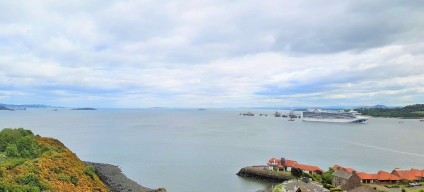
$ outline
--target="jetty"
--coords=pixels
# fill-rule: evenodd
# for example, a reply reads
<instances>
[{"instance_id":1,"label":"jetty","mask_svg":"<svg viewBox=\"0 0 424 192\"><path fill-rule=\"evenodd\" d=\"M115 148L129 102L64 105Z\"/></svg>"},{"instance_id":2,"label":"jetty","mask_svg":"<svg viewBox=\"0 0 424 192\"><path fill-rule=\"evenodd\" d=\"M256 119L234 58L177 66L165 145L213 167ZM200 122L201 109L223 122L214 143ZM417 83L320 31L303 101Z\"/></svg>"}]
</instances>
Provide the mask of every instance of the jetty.
<instances>
[{"instance_id":1,"label":"jetty","mask_svg":"<svg viewBox=\"0 0 424 192\"><path fill-rule=\"evenodd\" d=\"M265 166L261 165L262 166L250 166L242 168L236 175L243 177L254 178L256 179L269 181L276 182L283 182L295 178L289 173L291 172L285 172L271 171L266 168L269 166Z\"/></svg>"}]
</instances>

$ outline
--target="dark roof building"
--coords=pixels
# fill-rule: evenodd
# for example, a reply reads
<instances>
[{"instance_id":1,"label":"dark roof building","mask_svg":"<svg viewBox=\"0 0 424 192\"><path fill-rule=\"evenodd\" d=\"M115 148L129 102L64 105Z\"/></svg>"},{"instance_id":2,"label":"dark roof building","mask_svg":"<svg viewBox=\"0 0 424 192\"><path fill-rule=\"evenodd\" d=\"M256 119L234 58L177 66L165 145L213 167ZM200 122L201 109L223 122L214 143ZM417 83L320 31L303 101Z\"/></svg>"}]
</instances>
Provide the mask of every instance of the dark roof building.
<instances>
[{"instance_id":1,"label":"dark roof building","mask_svg":"<svg viewBox=\"0 0 424 192\"><path fill-rule=\"evenodd\" d=\"M315 183L311 182L297 181L293 181L295 182L290 182L285 185L284 188L285 188L287 192L328 192L329 190L324 188L321 186Z\"/></svg>"},{"instance_id":2,"label":"dark roof building","mask_svg":"<svg viewBox=\"0 0 424 192\"><path fill-rule=\"evenodd\" d=\"M345 170L337 170L331 175L333 175L333 179L332 182L333 186L339 187L343 190L345 191L353 189L358 187L361 186L361 180L359 176L357 175L355 171L350 172Z\"/></svg>"}]
</instances>

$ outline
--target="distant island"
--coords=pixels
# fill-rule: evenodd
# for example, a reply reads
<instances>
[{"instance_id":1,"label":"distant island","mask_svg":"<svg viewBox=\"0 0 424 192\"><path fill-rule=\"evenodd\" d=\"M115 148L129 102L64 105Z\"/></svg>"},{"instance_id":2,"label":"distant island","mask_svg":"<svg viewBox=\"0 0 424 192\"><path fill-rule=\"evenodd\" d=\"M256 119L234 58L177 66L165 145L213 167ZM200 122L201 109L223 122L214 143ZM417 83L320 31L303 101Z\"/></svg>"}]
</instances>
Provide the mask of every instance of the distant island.
<instances>
[{"instance_id":1,"label":"distant island","mask_svg":"<svg viewBox=\"0 0 424 192\"><path fill-rule=\"evenodd\" d=\"M94 108L84 107L86 108L74 108L70 110L98 110Z\"/></svg>"},{"instance_id":2,"label":"distant island","mask_svg":"<svg viewBox=\"0 0 424 192\"><path fill-rule=\"evenodd\" d=\"M412 105L409 105L402 108L390 108L384 107L378 108L380 107L366 108L362 108L356 109L356 110L364 115L367 115L375 117L390 117L411 118L424 118L424 104L416 104Z\"/></svg>"}]
</instances>

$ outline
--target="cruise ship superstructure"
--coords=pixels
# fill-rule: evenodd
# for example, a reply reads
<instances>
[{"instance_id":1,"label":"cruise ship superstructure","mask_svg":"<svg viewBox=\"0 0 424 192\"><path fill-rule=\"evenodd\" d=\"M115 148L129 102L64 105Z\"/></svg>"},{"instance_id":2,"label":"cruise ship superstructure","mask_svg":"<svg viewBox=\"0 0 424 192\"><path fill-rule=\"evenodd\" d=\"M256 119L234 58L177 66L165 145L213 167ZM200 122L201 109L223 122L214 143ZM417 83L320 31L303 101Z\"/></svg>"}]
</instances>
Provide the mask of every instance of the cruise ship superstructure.
<instances>
[{"instance_id":1,"label":"cruise ship superstructure","mask_svg":"<svg viewBox=\"0 0 424 192\"><path fill-rule=\"evenodd\" d=\"M302 113L302 117L303 121L327 122L331 122L348 123L353 122L360 123L365 121L368 120L368 117L361 116L361 114L356 111L350 110L352 111L346 112L342 110L340 111L325 111L318 109L309 109L303 112Z\"/></svg>"}]
</instances>

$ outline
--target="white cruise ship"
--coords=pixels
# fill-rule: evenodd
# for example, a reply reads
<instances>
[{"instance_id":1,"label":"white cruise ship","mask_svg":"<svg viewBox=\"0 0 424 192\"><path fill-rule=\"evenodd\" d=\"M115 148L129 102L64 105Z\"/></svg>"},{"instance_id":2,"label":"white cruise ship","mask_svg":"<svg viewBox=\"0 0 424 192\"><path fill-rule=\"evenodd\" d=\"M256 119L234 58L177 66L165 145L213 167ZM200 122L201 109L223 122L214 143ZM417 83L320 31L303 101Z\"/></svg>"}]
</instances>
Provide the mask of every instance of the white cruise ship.
<instances>
[{"instance_id":1,"label":"white cruise ship","mask_svg":"<svg viewBox=\"0 0 424 192\"><path fill-rule=\"evenodd\" d=\"M350 110L352 111L346 112L342 110L340 111L325 111L318 109L309 109L303 112L302 113L302 117L303 121L327 122L332 122L347 123L354 122L359 123L368 120L368 117L361 116L361 114L356 111Z\"/></svg>"}]
</instances>

